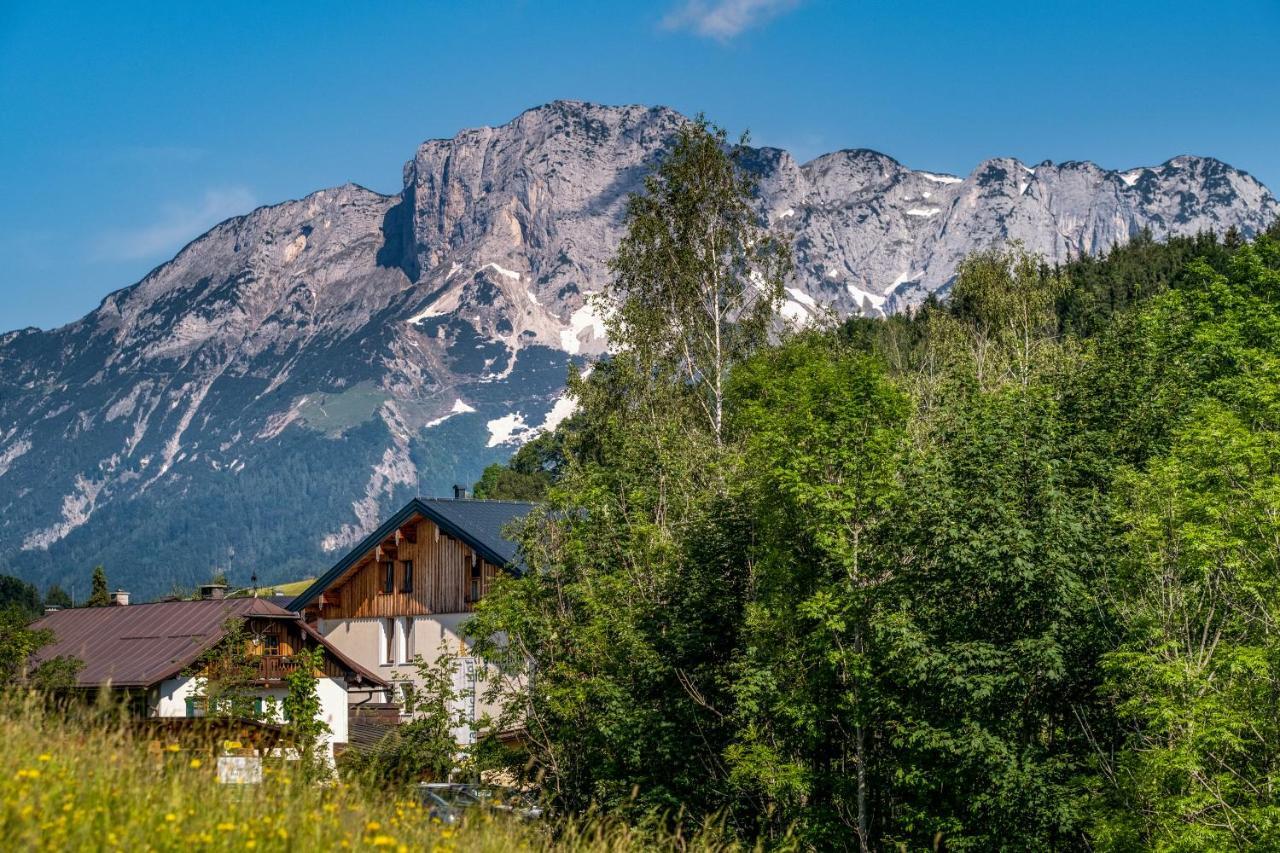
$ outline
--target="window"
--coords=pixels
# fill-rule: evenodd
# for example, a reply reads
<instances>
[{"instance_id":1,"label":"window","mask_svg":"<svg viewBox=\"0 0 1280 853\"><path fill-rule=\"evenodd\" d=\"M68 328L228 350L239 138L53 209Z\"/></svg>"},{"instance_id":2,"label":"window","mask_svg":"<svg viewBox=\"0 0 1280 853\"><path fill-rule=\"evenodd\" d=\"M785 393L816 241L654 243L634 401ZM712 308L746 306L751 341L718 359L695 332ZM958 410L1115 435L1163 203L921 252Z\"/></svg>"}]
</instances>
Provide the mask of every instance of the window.
<instances>
[{"instance_id":1,"label":"window","mask_svg":"<svg viewBox=\"0 0 1280 853\"><path fill-rule=\"evenodd\" d=\"M392 619L392 625L394 652L394 663L403 664L407 662L406 653L406 638L408 623L408 619Z\"/></svg>"},{"instance_id":2,"label":"window","mask_svg":"<svg viewBox=\"0 0 1280 853\"><path fill-rule=\"evenodd\" d=\"M406 560L402 562L403 570L403 575L401 591L407 593L413 591L413 573L414 565L412 560Z\"/></svg>"},{"instance_id":3,"label":"window","mask_svg":"<svg viewBox=\"0 0 1280 853\"><path fill-rule=\"evenodd\" d=\"M394 563L390 561L382 563L383 577L383 593L394 593Z\"/></svg>"},{"instance_id":4,"label":"window","mask_svg":"<svg viewBox=\"0 0 1280 853\"><path fill-rule=\"evenodd\" d=\"M381 625L380 637L381 653L380 658L384 664L390 664L395 662L394 636L395 632L394 624L395 620L390 618L382 620Z\"/></svg>"},{"instance_id":5,"label":"window","mask_svg":"<svg viewBox=\"0 0 1280 853\"><path fill-rule=\"evenodd\" d=\"M278 635L273 633L268 633L263 636L263 641L264 655L273 656L278 656L280 653L280 639Z\"/></svg>"},{"instance_id":6,"label":"window","mask_svg":"<svg viewBox=\"0 0 1280 853\"><path fill-rule=\"evenodd\" d=\"M468 600L473 603L478 601L480 597L481 587L481 583L480 578L476 577L471 578L470 595Z\"/></svg>"},{"instance_id":7,"label":"window","mask_svg":"<svg viewBox=\"0 0 1280 853\"><path fill-rule=\"evenodd\" d=\"M412 661L414 655L413 640L413 621L412 617L403 617L403 643L404 655L403 662L407 663Z\"/></svg>"}]
</instances>

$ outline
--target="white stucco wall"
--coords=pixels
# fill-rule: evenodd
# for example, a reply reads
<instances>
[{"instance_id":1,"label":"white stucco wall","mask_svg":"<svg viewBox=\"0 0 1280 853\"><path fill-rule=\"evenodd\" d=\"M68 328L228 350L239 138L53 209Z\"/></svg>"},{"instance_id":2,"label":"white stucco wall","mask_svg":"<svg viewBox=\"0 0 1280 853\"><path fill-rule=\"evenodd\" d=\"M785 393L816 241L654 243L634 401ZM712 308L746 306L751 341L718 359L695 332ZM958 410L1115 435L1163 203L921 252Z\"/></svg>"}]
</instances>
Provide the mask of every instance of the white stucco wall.
<instances>
[{"instance_id":1,"label":"white stucco wall","mask_svg":"<svg viewBox=\"0 0 1280 853\"><path fill-rule=\"evenodd\" d=\"M349 733L348 722L348 694L343 680L326 676L317 680L317 694L321 704L319 716L332 730L325 736L327 751L332 755L334 743L347 743ZM186 701L197 690L196 678L182 676L162 682L150 713L156 717L187 717ZM282 704L288 689L281 686L260 689L254 693L265 700L274 698L277 717L271 722L282 723Z\"/></svg>"},{"instance_id":2,"label":"white stucco wall","mask_svg":"<svg viewBox=\"0 0 1280 853\"><path fill-rule=\"evenodd\" d=\"M385 618L320 619L315 627L330 643L349 657L387 680L406 679L416 684L420 683L415 666L411 662L387 664L383 658L384 643L382 638ZM464 658L471 651L460 631L461 624L471 617L470 612L411 617L411 648L407 649L409 659L420 655L427 663L434 663L445 649ZM481 681L477 686L475 701L475 719L497 714L499 708L482 700L487 685ZM471 732L466 727L454 731L460 743L468 742ZM399 697L375 696L375 700L399 701ZM454 686L462 686L463 678L460 670ZM362 694L354 693L351 700L358 703ZM471 706L471 700L461 700L460 706Z\"/></svg>"}]
</instances>

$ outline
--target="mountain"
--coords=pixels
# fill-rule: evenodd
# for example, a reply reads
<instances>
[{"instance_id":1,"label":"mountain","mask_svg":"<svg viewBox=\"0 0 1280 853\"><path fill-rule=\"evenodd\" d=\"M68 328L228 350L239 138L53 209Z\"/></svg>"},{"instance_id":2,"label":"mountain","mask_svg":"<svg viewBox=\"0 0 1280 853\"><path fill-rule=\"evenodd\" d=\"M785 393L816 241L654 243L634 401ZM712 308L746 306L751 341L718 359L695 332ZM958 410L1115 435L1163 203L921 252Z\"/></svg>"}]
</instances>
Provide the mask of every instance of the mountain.
<instances>
[{"instance_id":1,"label":"mountain","mask_svg":"<svg viewBox=\"0 0 1280 853\"><path fill-rule=\"evenodd\" d=\"M585 297L603 286L627 200L685 118L668 109L558 102L528 111L508 124L423 143L405 167L403 191L387 196L350 184L229 219L192 242L138 283L110 295L87 317L56 330L26 329L0 334L0 571L85 592L90 567L103 562L113 582L145 596L203 580L217 567L243 585L254 572L264 582L315 573L413 493L443 494L569 413L562 386L567 365L604 351L603 328ZM966 177L916 171L872 150L839 151L800 165L786 151L760 147L746 158L760 180L760 213L794 241L797 272L783 314L800 322L825 305L842 314L898 311L947 286L965 254L1016 239L1052 261L1106 249L1149 227L1157 236L1234 228L1250 236L1280 216L1273 194L1247 174L1210 158L1178 157L1158 166L1113 172L1087 162L1027 165L1006 157L983 162Z\"/></svg>"}]
</instances>

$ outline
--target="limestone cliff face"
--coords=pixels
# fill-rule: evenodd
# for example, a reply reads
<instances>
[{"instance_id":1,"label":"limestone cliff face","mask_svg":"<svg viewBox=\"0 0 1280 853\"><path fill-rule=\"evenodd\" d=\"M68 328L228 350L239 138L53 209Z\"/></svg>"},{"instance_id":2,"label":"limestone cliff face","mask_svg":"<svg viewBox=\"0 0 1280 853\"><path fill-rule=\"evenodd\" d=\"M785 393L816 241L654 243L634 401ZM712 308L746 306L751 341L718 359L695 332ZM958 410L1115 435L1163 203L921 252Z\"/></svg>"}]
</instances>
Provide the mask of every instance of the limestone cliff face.
<instances>
[{"instance_id":1,"label":"limestone cliff face","mask_svg":"<svg viewBox=\"0 0 1280 853\"><path fill-rule=\"evenodd\" d=\"M568 413L562 390L567 363L602 352L607 342L586 297L607 282L607 262L620 237L625 204L685 118L668 109L558 102L526 112L508 124L424 143L405 167L403 192L388 197L351 184L248 213L212 228L138 283L108 296L93 313L61 329L0 333L0 569L68 585L102 561L115 581L146 595L204 579L215 566L268 580L316 572L412 492L443 493ZM1250 236L1280 216L1277 200L1252 177L1214 159L1181 156L1158 166L1113 172L1088 163L1026 165L1009 158L987 160L964 177L916 171L872 150L840 151L799 165L783 150L748 151L747 162L759 179L761 216L794 243L797 271L783 314L800 322L824 305L842 314L893 312L947 285L964 255L1016 239L1052 261L1106 249L1149 227L1158 237L1233 227Z\"/></svg>"}]
</instances>

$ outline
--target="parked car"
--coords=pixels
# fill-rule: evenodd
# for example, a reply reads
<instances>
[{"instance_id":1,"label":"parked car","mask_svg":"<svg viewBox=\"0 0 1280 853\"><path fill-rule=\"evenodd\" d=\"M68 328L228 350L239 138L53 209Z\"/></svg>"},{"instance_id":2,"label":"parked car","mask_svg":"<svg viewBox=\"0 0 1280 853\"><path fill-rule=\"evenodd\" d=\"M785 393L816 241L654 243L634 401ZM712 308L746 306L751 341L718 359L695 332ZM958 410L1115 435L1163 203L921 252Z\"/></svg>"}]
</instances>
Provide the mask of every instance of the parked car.
<instances>
[{"instance_id":1,"label":"parked car","mask_svg":"<svg viewBox=\"0 0 1280 853\"><path fill-rule=\"evenodd\" d=\"M451 825L460 821L463 814L467 809L479 807L507 813L523 820L536 820L542 817L543 811L534 798L523 792L514 789L470 783L423 783L418 786L419 802L428 809L431 816Z\"/></svg>"},{"instance_id":2,"label":"parked car","mask_svg":"<svg viewBox=\"0 0 1280 853\"><path fill-rule=\"evenodd\" d=\"M427 810L429 817L451 827L461 822L465 811L470 808L480 805L480 801L465 790L463 786L447 783L422 783L417 786L417 795L420 805Z\"/></svg>"}]
</instances>

